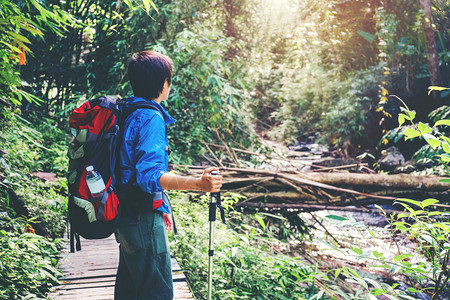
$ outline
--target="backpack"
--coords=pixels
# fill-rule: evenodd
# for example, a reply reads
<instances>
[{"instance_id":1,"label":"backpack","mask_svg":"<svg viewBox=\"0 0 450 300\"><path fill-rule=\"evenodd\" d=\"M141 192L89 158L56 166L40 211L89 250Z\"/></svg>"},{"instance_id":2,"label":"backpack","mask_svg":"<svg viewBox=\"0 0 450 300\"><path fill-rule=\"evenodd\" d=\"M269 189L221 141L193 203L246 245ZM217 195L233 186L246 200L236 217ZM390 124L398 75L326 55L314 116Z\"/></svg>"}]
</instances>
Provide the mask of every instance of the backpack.
<instances>
[{"instance_id":1,"label":"backpack","mask_svg":"<svg viewBox=\"0 0 450 300\"><path fill-rule=\"evenodd\" d=\"M120 214L119 200L116 188L116 173L117 155L122 137L120 128L130 114L140 108L147 108L160 111L155 105L149 102L136 104L126 108L123 102L108 96L103 96L86 102L72 112L70 118L70 127L74 137L68 149L69 165L67 175L69 195L68 208L68 217L70 225L70 252L75 252L74 240L76 239L76 251L81 250L79 235L87 239L100 239L109 237L114 231ZM86 181L86 166L92 166L101 176L105 184L105 190L100 196L92 197ZM164 208L163 203L154 203L158 199L154 199L153 209Z\"/></svg>"}]
</instances>

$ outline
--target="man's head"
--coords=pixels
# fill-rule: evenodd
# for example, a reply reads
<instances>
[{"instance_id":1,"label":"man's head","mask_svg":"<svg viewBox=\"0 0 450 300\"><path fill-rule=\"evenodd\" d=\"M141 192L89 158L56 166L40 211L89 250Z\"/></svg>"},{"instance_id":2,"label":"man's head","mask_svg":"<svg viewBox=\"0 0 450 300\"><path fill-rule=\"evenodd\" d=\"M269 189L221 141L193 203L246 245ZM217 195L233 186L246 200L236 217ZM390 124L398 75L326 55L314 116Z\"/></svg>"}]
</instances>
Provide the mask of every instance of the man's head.
<instances>
[{"instance_id":1,"label":"man's head","mask_svg":"<svg viewBox=\"0 0 450 300\"><path fill-rule=\"evenodd\" d=\"M133 90L134 96L141 97L148 100L157 98L163 90L164 84L166 81L170 87L172 75L172 62L170 58L157 52L151 51L142 51L133 55L130 60L128 66L128 76Z\"/></svg>"}]
</instances>

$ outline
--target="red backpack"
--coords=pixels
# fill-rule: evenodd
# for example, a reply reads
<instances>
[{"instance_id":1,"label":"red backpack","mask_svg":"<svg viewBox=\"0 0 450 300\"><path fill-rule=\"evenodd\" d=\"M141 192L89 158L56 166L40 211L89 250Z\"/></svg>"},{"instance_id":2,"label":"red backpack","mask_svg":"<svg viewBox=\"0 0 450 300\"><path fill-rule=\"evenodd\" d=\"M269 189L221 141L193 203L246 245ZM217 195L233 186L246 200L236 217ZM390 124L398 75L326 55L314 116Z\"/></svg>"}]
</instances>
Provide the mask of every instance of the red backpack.
<instances>
[{"instance_id":1,"label":"red backpack","mask_svg":"<svg viewBox=\"0 0 450 300\"><path fill-rule=\"evenodd\" d=\"M69 165L67 176L69 193L68 210L68 216L70 224L70 232L71 252L75 252L74 240L77 240L76 250L81 250L79 235L87 239L100 239L108 237L114 232L120 211L116 187L116 155L120 146L120 126L131 113L140 108L148 108L158 110L156 106L148 102L135 105L126 109L122 109L123 105L113 97L103 96L84 103L73 111L70 117L70 127L74 137L69 147L68 155L69 159ZM93 197L86 182L86 166L92 166L101 176L105 185L103 193L97 197Z\"/></svg>"}]
</instances>

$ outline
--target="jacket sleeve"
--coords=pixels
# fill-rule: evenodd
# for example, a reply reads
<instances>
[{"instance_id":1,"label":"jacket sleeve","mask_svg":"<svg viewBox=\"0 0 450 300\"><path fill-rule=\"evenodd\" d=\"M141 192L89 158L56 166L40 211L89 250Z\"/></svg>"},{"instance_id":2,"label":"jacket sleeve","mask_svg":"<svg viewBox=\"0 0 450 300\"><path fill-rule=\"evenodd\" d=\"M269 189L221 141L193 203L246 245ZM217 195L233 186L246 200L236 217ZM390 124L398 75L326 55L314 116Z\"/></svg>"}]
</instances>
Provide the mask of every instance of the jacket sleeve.
<instances>
[{"instance_id":1,"label":"jacket sleeve","mask_svg":"<svg viewBox=\"0 0 450 300\"><path fill-rule=\"evenodd\" d=\"M159 114L153 113L143 122L139 132L139 139L136 148L136 180L139 187L145 192L152 193L163 191L159 182L160 177L166 172L166 163L165 152L166 150L165 125L164 121Z\"/></svg>"}]
</instances>

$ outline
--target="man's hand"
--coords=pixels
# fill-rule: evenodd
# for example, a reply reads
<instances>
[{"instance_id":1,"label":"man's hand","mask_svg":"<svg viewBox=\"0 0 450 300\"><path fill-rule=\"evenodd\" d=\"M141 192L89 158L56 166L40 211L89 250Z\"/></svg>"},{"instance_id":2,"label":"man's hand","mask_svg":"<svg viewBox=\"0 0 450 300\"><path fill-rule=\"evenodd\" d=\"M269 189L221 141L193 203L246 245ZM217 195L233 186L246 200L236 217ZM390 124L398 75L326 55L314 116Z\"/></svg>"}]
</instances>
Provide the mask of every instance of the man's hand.
<instances>
[{"instance_id":1,"label":"man's hand","mask_svg":"<svg viewBox=\"0 0 450 300\"><path fill-rule=\"evenodd\" d=\"M221 187L222 187L222 176L220 175L211 175L212 170L213 171L219 171L219 169L214 167L212 167L204 170L202 175L200 179L200 187L202 191L207 192L219 192Z\"/></svg>"},{"instance_id":2,"label":"man's hand","mask_svg":"<svg viewBox=\"0 0 450 300\"><path fill-rule=\"evenodd\" d=\"M173 225L172 220L173 222L171 214L167 214L163 213L163 218L164 224L167 230L172 230Z\"/></svg>"}]
</instances>

